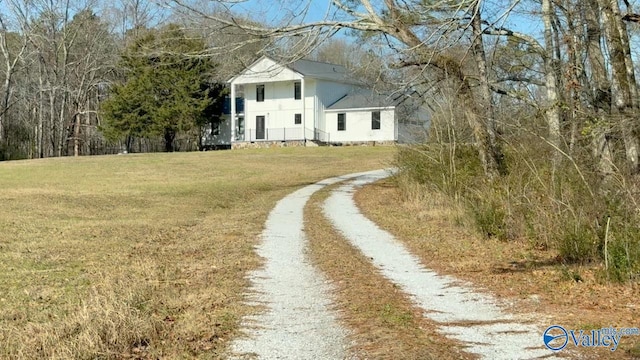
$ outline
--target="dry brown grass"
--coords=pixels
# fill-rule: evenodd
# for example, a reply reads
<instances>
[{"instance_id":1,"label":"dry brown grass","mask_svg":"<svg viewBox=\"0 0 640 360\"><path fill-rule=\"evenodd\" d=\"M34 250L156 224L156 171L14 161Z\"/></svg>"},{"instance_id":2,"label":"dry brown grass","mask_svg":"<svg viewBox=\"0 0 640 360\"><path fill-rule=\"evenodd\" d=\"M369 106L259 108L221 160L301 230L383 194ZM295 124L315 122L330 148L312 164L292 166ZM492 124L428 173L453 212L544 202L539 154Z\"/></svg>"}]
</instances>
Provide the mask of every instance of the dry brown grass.
<instances>
[{"instance_id":1,"label":"dry brown grass","mask_svg":"<svg viewBox=\"0 0 640 360\"><path fill-rule=\"evenodd\" d=\"M492 293L506 304L511 304L510 311L524 313L534 312L547 319L549 325L559 324L572 329L596 329L604 327L638 327L640 288L637 284L604 284L595 277L599 269L587 266L567 266L558 263L557 252L533 248L531 243L520 241L483 240L475 234L463 211L445 197L418 186L401 193L393 180L387 180L364 188L356 193L356 201L365 214L400 240L430 268L472 282L480 289ZM633 357L631 350L640 342L639 337L624 337L618 350L613 354L607 349L578 348L580 355L586 358L618 358Z\"/></svg>"},{"instance_id":2,"label":"dry brown grass","mask_svg":"<svg viewBox=\"0 0 640 360\"><path fill-rule=\"evenodd\" d=\"M330 176L388 166L394 152L394 148L373 147L297 148L196 153L133 155L0 163L0 352L0 358L52 359L199 358L224 358L229 340L236 335L239 319L252 310L241 302L248 281L243 276L261 263L253 251L267 215L277 200L299 187Z\"/></svg>"},{"instance_id":3,"label":"dry brown grass","mask_svg":"<svg viewBox=\"0 0 640 360\"><path fill-rule=\"evenodd\" d=\"M458 359L473 358L469 355L460 351L460 345L438 334L434 323L427 320L422 313L399 288L380 274L369 260L337 233L323 215L321 208L329 190L323 190L312 197L305 209L305 230L310 242L310 258L329 278L336 288L335 297L343 321L349 326L353 333L354 346L352 350L361 359Z\"/></svg>"}]
</instances>

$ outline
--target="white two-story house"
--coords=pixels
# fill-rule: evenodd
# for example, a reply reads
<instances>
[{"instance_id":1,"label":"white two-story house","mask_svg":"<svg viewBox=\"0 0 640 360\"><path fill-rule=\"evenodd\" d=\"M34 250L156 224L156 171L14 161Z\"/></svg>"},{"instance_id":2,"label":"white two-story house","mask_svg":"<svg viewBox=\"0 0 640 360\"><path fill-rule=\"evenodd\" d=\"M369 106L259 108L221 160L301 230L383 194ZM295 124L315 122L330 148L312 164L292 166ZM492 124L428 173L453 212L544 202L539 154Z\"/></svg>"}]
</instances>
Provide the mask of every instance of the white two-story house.
<instances>
[{"instance_id":1,"label":"white two-story house","mask_svg":"<svg viewBox=\"0 0 640 360\"><path fill-rule=\"evenodd\" d=\"M393 142L398 139L398 123L396 115L396 107L385 97L376 95L369 89L350 78L345 68L339 65L305 60L300 60L283 65L266 56L256 61L241 73L229 80L231 91L231 99L236 99L240 93L244 96L244 109L238 109L237 101L231 101L230 115L218 131L220 135L230 133L230 144L246 142L318 141L328 143Z\"/></svg>"}]
</instances>

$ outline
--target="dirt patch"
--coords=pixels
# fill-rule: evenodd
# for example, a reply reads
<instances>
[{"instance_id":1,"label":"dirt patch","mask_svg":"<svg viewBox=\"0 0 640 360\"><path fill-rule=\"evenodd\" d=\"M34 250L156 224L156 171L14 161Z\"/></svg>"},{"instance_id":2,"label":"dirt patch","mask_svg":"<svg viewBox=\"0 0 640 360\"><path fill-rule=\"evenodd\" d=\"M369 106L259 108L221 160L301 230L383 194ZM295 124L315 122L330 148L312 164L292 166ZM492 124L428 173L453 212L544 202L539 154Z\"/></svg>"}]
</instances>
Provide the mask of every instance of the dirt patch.
<instances>
[{"instance_id":1,"label":"dirt patch","mask_svg":"<svg viewBox=\"0 0 640 360\"><path fill-rule=\"evenodd\" d=\"M588 330L609 327L638 327L640 287L636 284L619 285L615 284L604 284L597 279L598 266L586 266L564 265L558 262L557 254L549 250L537 249L523 241L504 242L482 239L475 235L464 219L464 215L435 195L421 199L405 199L390 179L366 187L356 193L355 199L364 214L400 240L429 267L441 273L451 275L470 282L493 294L505 304L510 305L510 311L526 314L533 312L549 318L549 325L559 324L566 328ZM619 348L614 356L632 358L632 350L640 341L640 337L623 337ZM609 358L613 355L609 349L576 348L579 355L588 358Z\"/></svg>"}]
</instances>

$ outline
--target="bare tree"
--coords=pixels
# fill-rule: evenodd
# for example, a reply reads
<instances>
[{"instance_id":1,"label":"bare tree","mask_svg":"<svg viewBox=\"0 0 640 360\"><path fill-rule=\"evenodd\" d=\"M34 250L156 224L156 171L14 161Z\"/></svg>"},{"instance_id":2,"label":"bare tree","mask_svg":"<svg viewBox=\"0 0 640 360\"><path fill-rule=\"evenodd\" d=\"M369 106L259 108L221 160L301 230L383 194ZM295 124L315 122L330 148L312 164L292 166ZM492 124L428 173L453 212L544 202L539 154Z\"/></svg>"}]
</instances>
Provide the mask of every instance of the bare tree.
<instances>
[{"instance_id":1,"label":"bare tree","mask_svg":"<svg viewBox=\"0 0 640 360\"><path fill-rule=\"evenodd\" d=\"M473 35L472 42L472 49L477 67L480 84L480 111L484 111L481 115L486 119L486 126L489 138L490 148L493 152L492 156L496 161L499 167L502 160L499 146L497 142L496 131L496 125L493 108L492 97L488 75L487 63L484 42L483 38L484 34L482 26L482 0L477 0L473 7L471 17L471 26Z\"/></svg>"},{"instance_id":2,"label":"bare tree","mask_svg":"<svg viewBox=\"0 0 640 360\"><path fill-rule=\"evenodd\" d=\"M591 105L596 117L597 121L593 129L593 150L594 156L598 164L599 171L603 174L611 174L613 171L613 158L609 138L609 134L611 130L608 124L611 113L611 83L608 78L604 53L602 52L601 41L603 37L600 22L600 14L597 0L590 0L585 2L583 11L586 28L587 50L586 48L594 86L594 92L590 95Z\"/></svg>"},{"instance_id":3,"label":"bare tree","mask_svg":"<svg viewBox=\"0 0 640 360\"><path fill-rule=\"evenodd\" d=\"M0 13L0 49L4 62L4 80L2 88L2 100L0 104L0 148L5 140L4 124L14 92L14 77L19 61L21 61L27 47L27 42L25 37L21 37L16 33L11 33L3 16ZM20 43L19 45L11 47L8 38L13 35L14 40Z\"/></svg>"},{"instance_id":4,"label":"bare tree","mask_svg":"<svg viewBox=\"0 0 640 360\"><path fill-rule=\"evenodd\" d=\"M638 171L638 141L634 131L634 122L631 114L634 109L634 102L637 103L637 88L632 58L630 54L627 29L620 14L618 0L599 0L599 8L602 15L602 24L605 30L606 40L611 63L612 79L612 97L619 120L617 125L621 128L625 144L627 160L634 173Z\"/></svg>"},{"instance_id":5,"label":"bare tree","mask_svg":"<svg viewBox=\"0 0 640 360\"><path fill-rule=\"evenodd\" d=\"M0 41L0 51L4 45L4 58L9 70L4 79L5 90L3 101L6 106L2 114L2 122L9 118L14 130L12 147L20 150L23 155L41 157L66 155L72 153L79 154L90 133L95 134L97 99L97 84L104 81L115 64L116 51L112 43L108 46L112 37L105 25L100 23L92 8L94 4L89 2L65 0L55 1L31 1L13 0L2 20L4 42ZM10 33L5 18L10 18L15 32ZM13 38L13 45L7 45L7 33ZM11 105L12 112L6 112ZM92 131L82 131L92 127Z\"/></svg>"},{"instance_id":6,"label":"bare tree","mask_svg":"<svg viewBox=\"0 0 640 360\"><path fill-rule=\"evenodd\" d=\"M556 63L554 53L555 48L552 33L553 33L552 24L552 11L551 0L542 0L542 14L544 26L545 52L543 57L545 70L545 84L548 104L546 113L549 130L549 140L552 146L559 149L561 145L560 122L559 96L557 87L558 81L556 77ZM556 151L554 158L557 162L558 156Z\"/></svg>"}]
</instances>

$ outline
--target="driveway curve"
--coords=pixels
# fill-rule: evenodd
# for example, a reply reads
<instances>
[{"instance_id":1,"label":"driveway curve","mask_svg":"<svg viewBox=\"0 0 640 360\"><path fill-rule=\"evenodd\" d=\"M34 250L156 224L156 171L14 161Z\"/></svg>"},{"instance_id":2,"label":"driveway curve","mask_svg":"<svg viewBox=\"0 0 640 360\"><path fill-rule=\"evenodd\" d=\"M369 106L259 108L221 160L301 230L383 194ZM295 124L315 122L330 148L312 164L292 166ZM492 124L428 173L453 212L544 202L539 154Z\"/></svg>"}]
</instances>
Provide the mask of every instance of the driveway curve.
<instances>
[{"instance_id":1,"label":"driveway curve","mask_svg":"<svg viewBox=\"0 0 640 360\"><path fill-rule=\"evenodd\" d=\"M420 261L389 233L381 229L360 212L353 199L356 188L390 176L390 171L381 170L364 174L353 181L336 189L326 201L323 208L324 214L352 245L361 251L379 270L382 275L402 288L412 299L414 303L423 309L427 317L437 322L441 333L448 337L458 340L464 344L467 351L488 359L530 359L543 357L550 358L554 354L543 346L541 329L531 321L513 316L499 307L491 296L481 294L452 277L439 275L423 266Z\"/></svg>"},{"instance_id":2,"label":"driveway curve","mask_svg":"<svg viewBox=\"0 0 640 360\"><path fill-rule=\"evenodd\" d=\"M345 359L350 357L348 331L338 323L330 295L332 288L325 277L310 263L305 254L307 243L303 227L303 216L305 204L314 193L326 186L345 181L346 184L335 189L324 203L323 212L337 230L356 248L369 258L382 275L399 286L424 312L425 316L437 322L440 333L463 343L466 351L487 359L510 359L553 358L553 354L542 345L542 330L533 319L526 319L509 314L491 296L475 292L471 285L463 283L453 277L440 275L422 265L420 261L390 234L362 215L352 198L357 188L390 176L394 170L377 170L331 178L303 188L281 199L268 216L257 252L265 261L265 266L249 274L251 285L248 296L250 304L265 307L259 314L243 319L244 336L231 343L232 359Z\"/></svg>"}]
</instances>

